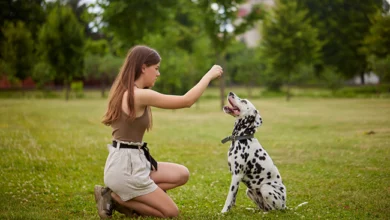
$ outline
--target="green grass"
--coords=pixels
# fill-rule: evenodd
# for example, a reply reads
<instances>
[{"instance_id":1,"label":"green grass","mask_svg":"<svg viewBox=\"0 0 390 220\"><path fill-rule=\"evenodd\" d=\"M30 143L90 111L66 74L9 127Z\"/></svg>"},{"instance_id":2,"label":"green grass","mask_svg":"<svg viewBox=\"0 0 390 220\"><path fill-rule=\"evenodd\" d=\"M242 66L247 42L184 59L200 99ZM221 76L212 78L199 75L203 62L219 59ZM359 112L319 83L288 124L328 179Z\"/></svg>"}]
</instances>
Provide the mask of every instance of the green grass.
<instances>
[{"instance_id":1,"label":"green grass","mask_svg":"<svg viewBox=\"0 0 390 220\"><path fill-rule=\"evenodd\" d=\"M261 112L264 123L255 135L271 156L280 171L287 189L287 204L290 210L265 213L255 210L255 206L245 195L245 186L241 183L235 208L225 215L220 214L227 195L231 177L227 165L228 144L221 144L220 140L231 132L234 119L222 113L218 99L203 99L190 109L174 110L153 109L154 129L145 135L153 156L160 161L168 161L183 164L189 168L192 176L186 185L168 192L176 202L181 211L180 219L386 219L390 219L390 103L388 99L334 99L294 98L289 102L285 102L283 97L251 100ZM93 185L103 183L103 170L107 153L106 145L111 139L111 130L99 122L105 110L106 100L96 98L68 101L53 99L0 99L0 171L2 195L0 199L0 219L98 219L93 196ZM304 201L309 203L295 210L296 206ZM117 212L112 219L124 218Z\"/></svg>"}]
</instances>

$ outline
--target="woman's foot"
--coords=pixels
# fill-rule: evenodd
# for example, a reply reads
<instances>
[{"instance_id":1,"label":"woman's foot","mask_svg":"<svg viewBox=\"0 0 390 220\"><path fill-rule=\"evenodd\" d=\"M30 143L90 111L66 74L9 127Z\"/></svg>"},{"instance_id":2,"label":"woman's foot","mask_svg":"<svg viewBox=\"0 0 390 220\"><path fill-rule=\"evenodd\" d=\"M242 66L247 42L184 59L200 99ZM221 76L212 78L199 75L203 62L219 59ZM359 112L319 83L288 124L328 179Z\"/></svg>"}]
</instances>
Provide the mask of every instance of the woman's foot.
<instances>
[{"instance_id":1,"label":"woman's foot","mask_svg":"<svg viewBox=\"0 0 390 220\"><path fill-rule=\"evenodd\" d=\"M97 205L98 213L101 219L110 218L112 215L113 210L113 206L111 196L111 191L108 187L104 187L99 185L95 185L94 190L95 200Z\"/></svg>"}]
</instances>

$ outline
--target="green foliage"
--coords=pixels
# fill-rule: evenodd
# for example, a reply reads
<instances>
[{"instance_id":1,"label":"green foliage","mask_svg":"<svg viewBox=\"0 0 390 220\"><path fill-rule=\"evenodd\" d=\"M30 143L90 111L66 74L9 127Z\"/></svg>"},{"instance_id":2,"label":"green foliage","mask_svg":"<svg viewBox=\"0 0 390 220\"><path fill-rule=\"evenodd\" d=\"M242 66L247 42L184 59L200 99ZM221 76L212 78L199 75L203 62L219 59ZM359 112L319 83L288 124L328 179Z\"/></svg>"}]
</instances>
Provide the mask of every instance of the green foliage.
<instances>
[{"instance_id":1,"label":"green foliage","mask_svg":"<svg viewBox=\"0 0 390 220\"><path fill-rule=\"evenodd\" d=\"M84 43L85 39L83 26L78 22L71 8L66 6L56 5L50 12L47 20L40 31L39 38L40 42L39 51L44 61L51 65L51 66L56 73L56 77L63 80L66 86L71 82L74 77L81 76L83 71L84 53Z\"/></svg>"},{"instance_id":2,"label":"green foliage","mask_svg":"<svg viewBox=\"0 0 390 220\"><path fill-rule=\"evenodd\" d=\"M370 56L368 59L372 67L373 72L379 75L381 82L390 82L390 54L383 58L379 58L375 56Z\"/></svg>"},{"instance_id":3,"label":"green foliage","mask_svg":"<svg viewBox=\"0 0 390 220\"><path fill-rule=\"evenodd\" d=\"M5 74L12 82L13 78L20 79L24 79L29 76L34 62L34 58L33 54L34 50L34 42L32 38L31 34L23 22L19 21L15 23L8 22L0 29L4 36L4 40L1 44L0 53L0 74Z\"/></svg>"},{"instance_id":4,"label":"green foliage","mask_svg":"<svg viewBox=\"0 0 390 220\"><path fill-rule=\"evenodd\" d=\"M255 22L263 18L263 8L259 5L253 5L253 9L249 14L244 17L240 18L240 22L232 22L238 20L238 15L237 11L240 5L246 1L240 0L221 0L213 1L203 0L195 1L196 8L198 6L198 14L200 19L201 19L207 34L211 40L214 46L214 50L216 54L224 53L227 47L229 47L231 43L237 35L241 34L248 30L254 26ZM234 31L230 32L227 29L226 25L231 25Z\"/></svg>"},{"instance_id":5,"label":"green foliage","mask_svg":"<svg viewBox=\"0 0 390 220\"><path fill-rule=\"evenodd\" d=\"M72 95L76 96L74 97L77 98L82 98L84 97L83 86L83 82L81 81L72 81L70 86Z\"/></svg>"},{"instance_id":6,"label":"green foliage","mask_svg":"<svg viewBox=\"0 0 390 220\"><path fill-rule=\"evenodd\" d=\"M28 29L31 34L32 39L36 42L37 37L40 27L45 20L45 14L44 7L46 4L45 0L6 0L8 1L2 0L4 1L0 1L0 9L1 7L0 16L0 27L2 27L8 22L16 23L20 21L24 23L26 28ZM4 40L4 34L1 30L0 35L0 42Z\"/></svg>"},{"instance_id":7,"label":"green foliage","mask_svg":"<svg viewBox=\"0 0 390 220\"><path fill-rule=\"evenodd\" d=\"M110 54L106 54L101 60L101 64L99 68L99 70L105 74L108 80L113 80L119 72L121 66L124 61L125 58L119 57L114 56Z\"/></svg>"},{"instance_id":8,"label":"green foliage","mask_svg":"<svg viewBox=\"0 0 390 220\"><path fill-rule=\"evenodd\" d=\"M381 82L390 82L390 15L384 15L378 12L372 19L373 25L370 29L370 33L366 37L364 40L364 44L361 50L366 54L368 63L374 72L380 76Z\"/></svg>"},{"instance_id":9,"label":"green foliage","mask_svg":"<svg viewBox=\"0 0 390 220\"><path fill-rule=\"evenodd\" d=\"M387 57L385 56L390 55L390 15L384 15L380 13L376 13L372 18L372 23L374 24L370 27L369 32L366 36L364 40L364 44L362 50L365 54L369 55L373 55L380 58Z\"/></svg>"},{"instance_id":10,"label":"green foliage","mask_svg":"<svg viewBox=\"0 0 390 220\"><path fill-rule=\"evenodd\" d=\"M210 69L212 65L216 64L214 59L214 50L213 52L211 48L212 46L211 41L203 32L203 35L198 35L197 39L193 42L192 47L192 51L190 59L191 59L191 65L193 68L193 79L195 80L199 79Z\"/></svg>"},{"instance_id":11,"label":"green foliage","mask_svg":"<svg viewBox=\"0 0 390 220\"><path fill-rule=\"evenodd\" d=\"M211 50L215 55L215 62L225 68L225 56L228 48L235 39L237 35L241 34L253 27L256 22L263 17L261 5L253 5L253 10L246 16L239 18L237 12L239 5L246 2L242 0L218 0L216 1L201 0L197 1L193 1L197 9L198 17L208 37L210 38L212 46ZM225 76L223 74L220 80L219 80L221 107L224 105L225 97L224 98ZM228 26L231 26L233 30L228 30Z\"/></svg>"},{"instance_id":12,"label":"green foliage","mask_svg":"<svg viewBox=\"0 0 390 220\"><path fill-rule=\"evenodd\" d=\"M318 40L318 33L317 29L311 26L310 21L307 17L308 10L299 9L295 1L289 1L284 3L280 1L264 21L262 33L263 37L260 48L261 57L266 66L266 71L264 76L264 80L269 89L277 91L284 84L289 84L300 81L309 71L300 71L306 66L311 66L320 62L320 52L321 44Z\"/></svg>"},{"instance_id":13,"label":"green foliage","mask_svg":"<svg viewBox=\"0 0 390 220\"><path fill-rule=\"evenodd\" d=\"M175 94L183 94L189 90L209 69L214 63L213 59L214 55L213 51L209 49L211 45L210 39L206 35L204 31L194 22L197 21L196 10L192 7L184 7L194 4L187 1L182 1L183 4L177 7L173 17L168 21L166 21L169 25L164 26L159 29L159 33L146 35L143 39L144 43L156 49L160 54L162 58L160 69L161 75L154 88L161 92Z\"/></svg>"},{"instance_id":14,"label":"green foliage","mask_svg":"<svg viewBox=\"0 0 390 220\"><path fill-rule=\"evenodd\" d=\"M324 70L321 72L321 76L326 86L334 91L342 87L343 77L337 70L337 68L333 67L328 67L328 66L322 69Z\"/></svg>"},{"instance_id":15,"label":"green foliage","mask_svg":"<svg viewBox=\"0 0 390 220\"><path fill-rule=\"evenodd\" d=\"M84 62L84 75L87 79L90 78L94 78L94 76L98 79L100 74L101 76L101 72L99 70L99 66L102 65L101 62L101 57L97 55L89 54L87 55L86 56Z\"/></svg>"},{"instance_id":16,"label":"green foliage","mask_svg":"<svg viewBox=\"0 0 390 220\"><path fill-rule=\"evenodd\" d=\"M236 42L228 49L227 56L227 60L228 72L232 78L230 80L234 83L242 83L249 87L252 87L259 84L260 78L261 80L260 74L262 70L262 64L259 59L256 53L256 49L252 48L247 48L247 46L240 42Z\"/></svg>"},{"instance_id":17,"label":"green foliage","mask_svg":"<svg viewBox=\"0 0 390 220\"><path fill-rule=\"evenodd\" d=\"M55 77L55 73L53 69L50 65L46 63L41 61L34 66L32 73L32 78L35 82L38 89L45 89L45 85L53 81Z\"/></svg>"},{"instance_id":18,"label":"green foliage","mask_svg":"<svg viewBox=\"0 0 390 220\"><path fill-rule=\"evenodd\" d=\"M165 30L169 33L170 37L168 39L159 34L153 35L149 35L145 38L145 42L148 42L148 46L149 45L157 50L162 58L160 66L160 77L164 79L156 81L155 88L161 92L165 93L174 94L183 94L187 91L188 87L183 87L190 79L192 70L188 53L184 50L174 46L179 36L179 32L174 28L166 27Z\"/></svg>"},{"instance_id":19,"label":"green foliage","mask_svg":"<svg viewBox=\"0 0 390 220\"><path fill-rule=\"evenodd\" d=\"M85 50L87 54L91 54L101 56L101 57L108 53L109 53L109 45L107 40L105 39L96 40L88 39L86 42L85 46Z\"/></svg>"},{"instance_id":20,"label":"green foliage","mask_svg":"<svg viewBox=\"0 0 390 220\"><path fill-rule=\"evenodd\" d=\"M108 81L112 81L119 72L119 70L123 62L123 58L116 57L108 53L104 56L102 57L97 55L91 54L86 55L84 63L84 76L88 79L99 79L99 80L107 82Z\"/></svg>"},{"instance_id":21,"label":"green foliage","mask_svg":"<svg viewBox=\"0 0 390 220\"><path fill-rule=\"evenodd\" d=\"M86 55L84 63L84 75L85 79L98 79L100 82L101 92L101 96L105 98L105 91L106 87L109 83L109 82L113 81L116 76L119 72L119 70L123 62L123 59L112 55L109 53L105 54L103 57L98 55L90 53Z\"/></svg>"},{"instance_id":22,"label":"green foliage","mask_svg":"<svg viewBox=\"0 0 390 220\"><path fill-rule=\"evenodd\" d=\"M119 40L126 43L128 47L140 42L145 35L150 34L159 33L159 29L166 25L165 21L173 16L173 12L176 1L174 0L157 1L151 0L136 0L131 1L123 0L107 0L105 1L99 1L99 4L104 10L101 18L108 24L106 32L115 34Z\"/></svg>"},{"instance_id":23,"label":"green foliage","mask_svg":"<svg viewBox=\"0 0 390 220\"><path fill-rule=\"evenodd\" d=\"M323 65L328 66L334 66L344 77L348 78L365 72L368 68L365 54L361 53L360 49L364 39L368 32L372 22L369 17L381 10L383 0L348 1L350 0L327 0L323 1L303 0L297 0L299 7L309 11L308 15L311 19L311 24L319 30L319 39L325 43L321 48Z\"/></svg>"}]
</instances>

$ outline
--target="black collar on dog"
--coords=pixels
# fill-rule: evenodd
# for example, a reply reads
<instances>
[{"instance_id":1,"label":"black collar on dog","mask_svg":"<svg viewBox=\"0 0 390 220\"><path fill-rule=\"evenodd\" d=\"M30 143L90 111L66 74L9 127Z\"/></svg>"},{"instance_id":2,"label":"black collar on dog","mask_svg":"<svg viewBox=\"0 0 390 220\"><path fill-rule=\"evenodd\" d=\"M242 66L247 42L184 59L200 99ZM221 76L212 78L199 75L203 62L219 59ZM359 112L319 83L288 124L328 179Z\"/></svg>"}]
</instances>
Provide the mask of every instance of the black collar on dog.
<instances>
[{"instance_id":1,"label":"black collar on dog","mask_svg":"<svg viewBox=\"0 0 390 220\"><path fill-rule=\"evenodd\" d=\"M254 138L254 136L252 133L251 135L239 136L232 135L225 138L221 140L222 145L223 144L229 141L242 140L252 138Z\"/></svg>"}]
</instances>

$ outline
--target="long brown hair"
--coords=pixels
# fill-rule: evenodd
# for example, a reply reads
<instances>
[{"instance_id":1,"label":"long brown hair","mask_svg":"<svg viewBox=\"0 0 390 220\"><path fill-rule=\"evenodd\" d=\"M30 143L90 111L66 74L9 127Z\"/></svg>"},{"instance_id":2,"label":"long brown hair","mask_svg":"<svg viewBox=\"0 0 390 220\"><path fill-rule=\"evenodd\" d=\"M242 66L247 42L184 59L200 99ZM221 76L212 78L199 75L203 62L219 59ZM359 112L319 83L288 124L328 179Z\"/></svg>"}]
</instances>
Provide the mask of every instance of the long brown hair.
<instances>
[{"instance_id":1,"label":"long brown hair","mask_svg":"<svg viewBox=\"0 0 390 220\"><path fill-rule=\"evenodd\" d=\"M102 123L106 125L110 125L116 120L120 117L121 112L122 108L122 102L123 94L128 90L127 102L129 109L129 120L133 120L136 118L136 114L134 106L134 90L135 82L140 76L142 72L142 66L144 63L147 67L158 64L161 60L160 55L153 49L146 46L142 46L138 45L140 46L135 46L130 49L124 62L111 88L109 98L108 108L104 116L103 115ZM149 122L148 131L152 126L152 120L150 107L148 105Z\"/></svg>"}]
</instances>

